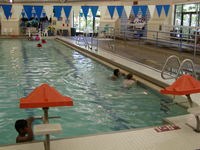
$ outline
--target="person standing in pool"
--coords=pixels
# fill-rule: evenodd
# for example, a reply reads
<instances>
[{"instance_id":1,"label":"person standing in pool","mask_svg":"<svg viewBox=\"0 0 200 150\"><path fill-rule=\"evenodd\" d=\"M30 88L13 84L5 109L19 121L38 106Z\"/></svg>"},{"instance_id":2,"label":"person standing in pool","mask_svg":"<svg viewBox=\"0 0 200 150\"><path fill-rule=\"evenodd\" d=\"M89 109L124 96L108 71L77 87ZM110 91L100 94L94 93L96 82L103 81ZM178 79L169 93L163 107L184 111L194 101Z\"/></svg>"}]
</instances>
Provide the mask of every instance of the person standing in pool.
<instances>
[{"instance_id":1,"label":"person standing in pool","mask_svg":"<svg viewBox=\"0 0 200 150\"><path fill-rule=\"evenodd\" d=\"M113 72L113 76L112 74L111 79L115 80L119 78L120 76L120 70L119 69L115 69Z\"/></svg>"},{"instance_id":2,"label":"person standing in pool","mask_svg":"<svg viewBox=\"0 0 200 150\"><path fill-rule=\"evenodd\" d=\"M123 82L123 87L126 88L131 88L136 82L133 78L132 74L128 74L126 77L126 78Z\"/></svg>"},{"instance_id":3,"label":"person standing in pool","mask_svg":"<svg viewBox=\"0 0 200 150\"><path fill-rule=\"evenodd\" d=\"M25 142L31 141L35 138L34 137L32 129L32 123L34 120L34 118L32 117L28 118L27 120L21 119L22 120L17 120L15 123L15 128L18 133L18 136L16 138L16 143Z\"/></svg>"}]
</instances>

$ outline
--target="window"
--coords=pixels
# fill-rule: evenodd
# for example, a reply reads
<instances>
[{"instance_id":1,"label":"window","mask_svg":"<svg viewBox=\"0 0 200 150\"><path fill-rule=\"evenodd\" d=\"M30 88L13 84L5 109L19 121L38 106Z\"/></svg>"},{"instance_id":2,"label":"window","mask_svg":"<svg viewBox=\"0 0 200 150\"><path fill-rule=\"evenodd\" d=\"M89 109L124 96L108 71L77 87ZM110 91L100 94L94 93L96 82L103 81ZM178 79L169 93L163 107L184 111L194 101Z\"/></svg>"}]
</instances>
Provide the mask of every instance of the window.
<instances>
[{"instance_id":1,"label":"window","mask_svg":"<svg viewBox=\"0 0 200 150\"><path fill-rule=\"evenodd\" d=\"M197 4L188 4L176 5L175 8L175 16L174 25L191 26L199 26L199 17L198 17L200 13L199 9L197 8L200 8L200 3L195 3Z\"/></svg>"},{"instance_id":2,"label":"window","mask_svg":"<svg viewBox=\"0 0 200 150\"><path fill-rule=\"evenodd\" d=\"M195 4L184 4L183 7L183 12L196 12L197 10L197 6L199 5Z\"/></svg>"},{"instance_id":3,"label":"window","mask_svg":"<svg viewBox=\"0 0 200 150\"><path fill-rule=\"evenodd\" d=\"M87 20L85 17L82 11L82 9L80 9L80 11L79 16L74 16L74 27L75 27L77 32L82 32L86 30L89 32L91 32L95 31L100 24L100 12L98 9L96 17L94 19L92 13L90 9L89 10L87 17Z\"/></svg>"},{"instance_id":4,"label":"window","mask_svg":"<svg viewBox=\"0 0 200 150\"><path fill-rule=\"evenodd\" d=\"M199 12L200 4L200 3L197 3L193 4L186 4L176 5L175 8L174 21L174 25L180 26L184 26L186 27L182 28L180 32L183 33L183 37L192 37L191 34L192 36L195 31L195 28L190 28L192 27L196 27L200 25L199 22L199 18L200 10Z\"/></svg>"},{"instance_id":5,"label":"window","mask_svg":"<svg viewBox=\"0 0 200 150\"><path fill-rule=\"evenodd\" d=\"M175 9L176 10L175 13L175 23L173 24L177 25L181 25L182 11L182 5L177 5Z\"/></svg>"}]
</instances>

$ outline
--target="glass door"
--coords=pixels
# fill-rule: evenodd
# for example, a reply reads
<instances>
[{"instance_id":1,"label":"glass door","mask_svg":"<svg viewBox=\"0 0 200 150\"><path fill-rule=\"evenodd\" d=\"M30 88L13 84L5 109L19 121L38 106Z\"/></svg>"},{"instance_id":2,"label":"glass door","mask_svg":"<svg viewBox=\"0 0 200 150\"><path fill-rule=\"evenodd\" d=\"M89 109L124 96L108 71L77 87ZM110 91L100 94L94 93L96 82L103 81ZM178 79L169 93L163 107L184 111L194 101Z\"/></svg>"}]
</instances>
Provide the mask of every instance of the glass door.
<instances>
[{"instance_id":1,"label":"glass door","mask_svg":"<svg viewBox=\"0 0 200 150\"><path fill-rule=\"evenodd\" d=\"M193 27L197 27L198 25L198 15L193 13L192 15L191 13L191 21L190 26ZM194 39L194 37L196 30L195 28L191 28L190 31L190 38L193 39Z\"/></svg>"},{"instance_id":2,"label":"glass door","mask_svg":"<svg viewBox=\"0 0 200 150\"><path fill-rule=\"evenodd\" d=\"M194 27L199 25L197 23L198 18L197 14L191 14L191 25L189 25Z\"/></svg>"},{"instance_id":3,"label":"glass door","mask_svg":"<svg viewBox=\"0 0 200 150\"><path fill-rule=\"evenodd\" d=\"M185 13L184 15L183 13L183 23L182 21L183 25L183 26L187 26L183 28L182 31L183 35L182 33L182 37L187 38L188 38L189 30L189 28L186 28L190 26L191 16L189 13Z\"/></svg>"}]
</instances>

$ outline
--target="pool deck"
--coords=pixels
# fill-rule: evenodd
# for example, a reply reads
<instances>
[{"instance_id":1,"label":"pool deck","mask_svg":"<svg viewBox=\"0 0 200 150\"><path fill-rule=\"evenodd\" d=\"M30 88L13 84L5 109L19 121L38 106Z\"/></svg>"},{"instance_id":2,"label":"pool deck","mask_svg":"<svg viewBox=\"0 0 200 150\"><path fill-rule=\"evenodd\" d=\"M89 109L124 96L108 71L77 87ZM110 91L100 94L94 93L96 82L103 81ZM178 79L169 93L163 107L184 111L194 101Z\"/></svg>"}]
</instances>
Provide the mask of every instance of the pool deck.
<instances>
[{"instance_id":1,"label":"pool deck","mask_svg":"<svg viewBox=\"0 0 200 150\"><path fill-rule=\"evenodd\" d=\"M51 150L133 150L131 149L138 150L195 150L200 149L200 143L199 141L200 137L200 133L195 132L192 128L185 124L189 121L195 123L193 115L189 114L187 115L180 116L168 118L165 119L181 128L173 131L158 132L152 127L133 130L123 131L101 134L71 138L62 139L56 140L51 140ZM93 53L109 59L113 61L122 65L127 66L132 69L137 70L147 75L156 80L158 80L166 84L166 85L170 85L174 80L164 80L161 78L159 68L154 67L150 65L139 62L124 55L120 52L116 51L110 51L102 49L97 50L99 51L89 51ZM33 143L19 144L4 146L0 147L0 150L43 150L44 148L43 142ZM200 99L198 99L200 96L199 94L193 94L191 97L196 104L200 105ZM70 38L58 37L58 38L71 44L75 44L74 40ZM79 46L83 49L88 50L83 46ZM153 61L146 61L152 63L156 65ZM160 55L164 55L161 51ZM144 54L140 54L142 58ZM139 50L142 51L143 49ZM153 56L156 57L160 56Z\"/></svg>"}]
</instances>

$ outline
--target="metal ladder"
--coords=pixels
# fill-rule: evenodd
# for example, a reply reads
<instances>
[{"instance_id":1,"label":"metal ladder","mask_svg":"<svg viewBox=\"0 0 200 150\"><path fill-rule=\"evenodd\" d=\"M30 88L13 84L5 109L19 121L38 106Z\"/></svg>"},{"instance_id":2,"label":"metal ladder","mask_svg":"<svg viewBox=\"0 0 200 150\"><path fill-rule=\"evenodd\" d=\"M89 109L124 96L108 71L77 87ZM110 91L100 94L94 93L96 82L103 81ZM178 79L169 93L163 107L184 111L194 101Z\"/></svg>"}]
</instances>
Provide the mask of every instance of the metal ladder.
<instances>
[{"instance_id":1,"label":"metal ladder","mask_svg":"<svg viewBox=\"0 0 200 150\"><path fill-rule=\"evenodd\" d=\"M86 48L90 49L91 50L92 50L93 44L93 34L91 38L88 34L89 33L84 33L84 35L80 35L76 36L76 43L77 45L81 45L81 41L85 47Z\"/></svg>"},{"instance_id":2,"label":"metal ladder","mask_svg":"<svg viewBox=\"0 0 200 150\"><path fill-rule=\"evenodd\" d=\"M180 75L185 74L189 74L193 76L193 77L197 79L195 67L194 62L190 59L185 59L181 62L179 58L175 55L170 55L172 56L168 57L164 65L161 73L161 77L164 79L177 79ZM173 65L168 68L167 68L169 63L170 64L173 60L173 63L171 64L177 63L177 68L172 68L174 67ZM185 65L190 65L190 68L185 68Z\"/></svg>"},{"instance_id":3,"label":"metal ladder","mask_svg":"<svg viewBox=\"0 0 200 150\"><path fill-rule=\"evenodd\" d=\"M196 73L193 61L190 59L184 59L181 63L180 58L175 55L171 55L173 56L168 57L164 65L161 73L161 77L164 79L176 79L183 74L188 74L192 75L196 80L197 78ZM163 99L160 103L160 110L165 111L163 112L168 113L170 110L168 106L176 104L178 104L177 102L165 102L167 101ZM189 103L192 108L192 101L190 97L190 95L186 95L188 99L189 100L185 102L189 102ZM190 68L185 68L185 65L190 65ZM177 65L175 69L173 68L175 63L177 63ZM172 62L170 68L167 68L170 63L171 62ZM186 103L184 102L179 102L179 104L181 103Z\"/></svg>"}]
</instances>

